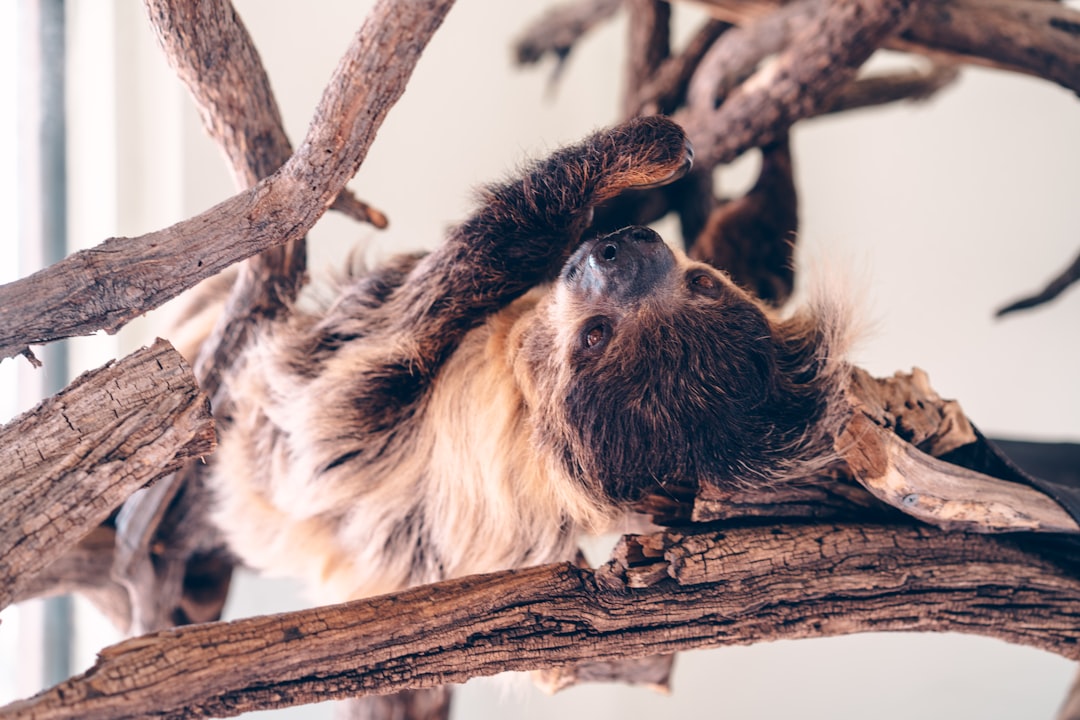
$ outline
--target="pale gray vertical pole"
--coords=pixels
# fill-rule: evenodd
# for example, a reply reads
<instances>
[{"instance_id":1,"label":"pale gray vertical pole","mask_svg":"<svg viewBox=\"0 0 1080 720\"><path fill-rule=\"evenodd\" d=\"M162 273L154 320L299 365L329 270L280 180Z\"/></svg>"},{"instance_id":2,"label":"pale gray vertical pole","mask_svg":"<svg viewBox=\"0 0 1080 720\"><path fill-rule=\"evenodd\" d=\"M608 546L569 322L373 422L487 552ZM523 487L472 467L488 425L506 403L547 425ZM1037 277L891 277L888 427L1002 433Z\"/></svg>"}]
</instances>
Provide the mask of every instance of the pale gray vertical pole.
<instances>
[{"instance_id":1,"label":"pale gray vertical pole","mask_svg":"<svg viewBox=\"0 0 1080 720\"><path fill-rule=\"evenodd\" d=\"M19 205L21 274L52 264L67 255L67 165L65 79L66 49L64 0L20 0L20 41L25 43L19 57L21 75L19 136L20 160ZM52 685L72 675L73 623L73 604L69 596L45 600L43 615L41 680L46 685ZM32 382L20 383L23 389L46 398L66 386L69 374L67 343L52 343L36 353L45 365L41 370L30 371L36 376Z\"/></svg>"}]
</instances>

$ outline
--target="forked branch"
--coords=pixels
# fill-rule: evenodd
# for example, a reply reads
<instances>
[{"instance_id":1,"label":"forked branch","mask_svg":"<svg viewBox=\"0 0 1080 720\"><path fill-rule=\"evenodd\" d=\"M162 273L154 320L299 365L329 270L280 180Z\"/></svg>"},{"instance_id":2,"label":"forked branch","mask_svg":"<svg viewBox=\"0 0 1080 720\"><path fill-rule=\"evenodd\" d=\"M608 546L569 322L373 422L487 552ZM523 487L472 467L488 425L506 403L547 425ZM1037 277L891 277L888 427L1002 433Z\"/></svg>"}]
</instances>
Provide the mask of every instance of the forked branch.
<instances>
[{"instance_id":1,"label":"forked branch","mask_svg":"<svg viewBox=\"0 0 1080 720\"><path fill-rule=\"evenodd\" d=\"M307 136L292 157L273 175L202 214L165 229L132 239L112 238L92 249L78 252L51 267L0 288L0 360L23 352L27 346L105 329L110 332L228 266L264 250L302 237L333 201L358 168L386 114L401 93L425 46L454 0L381 0L349 46L320 102Z\"/></svg>"}]
</instances>

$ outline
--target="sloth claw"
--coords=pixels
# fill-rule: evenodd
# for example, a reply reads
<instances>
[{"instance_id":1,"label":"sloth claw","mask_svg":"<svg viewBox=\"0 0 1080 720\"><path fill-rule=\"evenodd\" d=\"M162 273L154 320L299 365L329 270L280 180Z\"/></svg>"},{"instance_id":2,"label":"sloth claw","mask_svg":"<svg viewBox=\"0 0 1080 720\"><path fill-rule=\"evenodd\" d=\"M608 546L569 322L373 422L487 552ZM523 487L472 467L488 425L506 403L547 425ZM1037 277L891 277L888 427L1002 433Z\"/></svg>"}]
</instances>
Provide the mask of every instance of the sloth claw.
<instances>
[{"instance_id":1,"label":"sloth claw","mask_svg":"<svg viewBox=\"0 0 1080 720\"><path fill-rule=\"evenodd\" d=\"M672 172L668 175L658 180L642 184L634 185L632 189L639 190L646 190L661 187L676 181L685 176L691 170L693 163L694 153L693 148L689 140L685 138L683 147L684 151L680 165Z\"/></svg>"},{"instance_id":2,"label":"sloth claw","mask_svg":"<svg viewBox=\"0 0 1080 720\"><path fill-rule=\"evenodd\" d=\"M612 135L614 155L609 160L611 169L616 171L608 179L608 193L613 194L625 189L642 190L664 186L686 175L692 165L694 153L690 143L681 127L672 120L659 116L637 117L613 129Z\"/></svg>"}]
</instances>

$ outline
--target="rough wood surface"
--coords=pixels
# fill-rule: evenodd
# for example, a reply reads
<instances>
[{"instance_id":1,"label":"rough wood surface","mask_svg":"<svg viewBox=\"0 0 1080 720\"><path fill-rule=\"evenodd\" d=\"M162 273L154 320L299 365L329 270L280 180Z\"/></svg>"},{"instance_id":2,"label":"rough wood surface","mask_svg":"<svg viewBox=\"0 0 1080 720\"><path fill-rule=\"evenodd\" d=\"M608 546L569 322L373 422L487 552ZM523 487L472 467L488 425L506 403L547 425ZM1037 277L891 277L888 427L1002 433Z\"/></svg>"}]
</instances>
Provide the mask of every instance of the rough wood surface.
<instances>
[{"instance_id":1,"label":"rough wood surface","mask_svg":"<svg viewBox=\"0 0 1080 720\"><path fill-rule=\"evenodd\" d=\"M1046 78L1080 94L1080 11L1063 3L1040 0L925 0L917 14L902 34L885 42L888 48L922 54L950 63L963 62L1023 73ZM738 24L753 23L787 4L786 0L694 0L708 7L716 17Z\"/></svg>"},{"instance_id":2,"label":"rough wood surface","mask_svg":"<svg viewBox=\"0 0 1080 720\"><path fill-rule=\"evenodd\" d=\"M304 236L357 170L388 110L400 96L424 47L452 5L453 0L380 0L340 61L317 108L307 136L291 158L274 175L205 212L168 228L136 238L111 238L92 249L80 251L35 274L0 287L0 359L20 354L30 345L103 330L112 331L228 266L267 249Z\"/></svg>"},{"instance_id":3,"label":"rough wood surface","mask_svg":"<svg viewBox=\"0 0 1080 720\"><path fill-rule=\"evenodd\" d=\"M687 130L695 149L695 161L707 166L730 162L750 148L776 141L797 120L816 115L825 110L836 93L852 80L857 70L884 41L901 30L918 8L918 0L838 0L826 4L799 28L798 35L774 62L757 71L745 82L725 95L720 106L706 101L695 103L675 115ZM694 78L692 85L710 86L710 77Z\"/></svg>"},{"instance_id":4,"label":"rough wood surface","mask_svg":"<svg viewBox=\"0 0 1080 720\"><path fill-rule=\"evenodd\" d=\"M227 157L238 188L248 188L277 170L289 159L293 151L266 73L254 44L234 7L228 0L144 0L150 23L170 65L191 93L207 131L219 144ZM332 207L377 227L386 227L387 219L381 212L356 199L345 188Z\"/></svg>"},{"instance_id":5,"label":"rough wood surface","mask_svg":"<svg viewBox=\"0 0 1080 720\"><path fill-rule=\"evenodd\" d=\"M40 572L107 518L133 491L178 467L184 460L211 453L215 439L208 401L197 387L190 368L165 340L77 378L63 391L0 428L0 502L5 518L0 525L0 607L6 606Z\"/></svg>"},{"instance_id":6,"label":"rough wood surface","mask_svg":"<svg viewBox=\"0 0 1080 720\"><path fill-rule=\"evenodd\" d=\"M666 533L626 539L620 557L595 572L564 564L465 578L344 605L169 630L129 640L104 650L92 669L34 697L0 709L0 718L174 718L222 715L335 698L429 687L509 670L539 669L580 661L656 655L684 649L873 631L950 631L978 633L1080 659L1080 582L1066 559L1053 560L996 537L943 532L928 527L821 524L746 528L695 534Z\"/></svg>"},{"instance_id":7,"label":"rough wood surface","mask_svg":"<svg viewBox=\"0 0 1080 720\"><path fill-rule=\"evenodd\" d=\"M998 479L935 458L977 441L977 436L957 402L943 400L930 386L926 374L920 370L879 380L856 368L849 392L853 413L835 441L837 452L846 462L853 477L878 499L918 519L942 528L986 533L1026 531L1080 533L1080 526L1056 501L1030 486Z\"/></svg>"}]
</instances>

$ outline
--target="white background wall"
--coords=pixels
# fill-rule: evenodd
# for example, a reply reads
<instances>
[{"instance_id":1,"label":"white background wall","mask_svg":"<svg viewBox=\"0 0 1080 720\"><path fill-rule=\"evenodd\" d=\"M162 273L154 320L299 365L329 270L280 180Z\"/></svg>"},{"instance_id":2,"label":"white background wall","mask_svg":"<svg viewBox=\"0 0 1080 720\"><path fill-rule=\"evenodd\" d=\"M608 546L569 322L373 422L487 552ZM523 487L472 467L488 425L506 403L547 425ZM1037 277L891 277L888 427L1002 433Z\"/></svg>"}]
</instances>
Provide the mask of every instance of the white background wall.
<instances>
[{"instance_id":1,"label":"white background wall","mask_svg":"<svg viewBox=\"0 0 1080 720\"><path fill-rule=\"evenodd\" d=\"M867 111L800 124L793 139L803 218L800 252L848 270L873 329L857 350L856 361L880 375L917 365L927 369L941 394L960 398L971 417L989 434L1080 442L1079 290L1045 309L995 322L992 309L1040 285L1073 259L1080 241L1080 100L1046 81L970 69L958 85L928 104ZM549 67L520 71L511 66L510 41L551 3L460 0L424 55L405 96L393 110L352 186L358 195L388 213L392 228L383 234L331 215L311 233L317 265L333 264L357 241L381 253L436 243L444 227L467 213L471 186L499 177L521 161L617 119L625 26L620 20L599 30L574 52L556 91L548 92ZM507 695L489 682L471 682L459 694L455 717L622 718L721 716L743 718L1051 718L1073 674L1073 664L1051 655L986 639L957 636L866 635L687 653L680 657L671 698L627 688L583 687L549 699L528 687ZM233 194L229 174L155 45L137 3L73 0L73 52L86 60L75 65L73 79L73 227L78 244L94 243L107 236L141 234L181 220ZM269 71L291 138L300 140L325 82L371 2L292 3L281 0L235 0ZM304 603L290 583L260 581L243 576L227 609L232 617L296 607ZM724 174L725 185L735 190L753 175L753 157ZM329 717L327 705L283 711L273 717ZM85 365L93 367L112 355L112 348L89 353ZM87 651L104 641L92 632L85 636ZM92 194L114 187L114 202ZM156 330L151 318L141 331Z\"/></svg>"}]
</instances>

